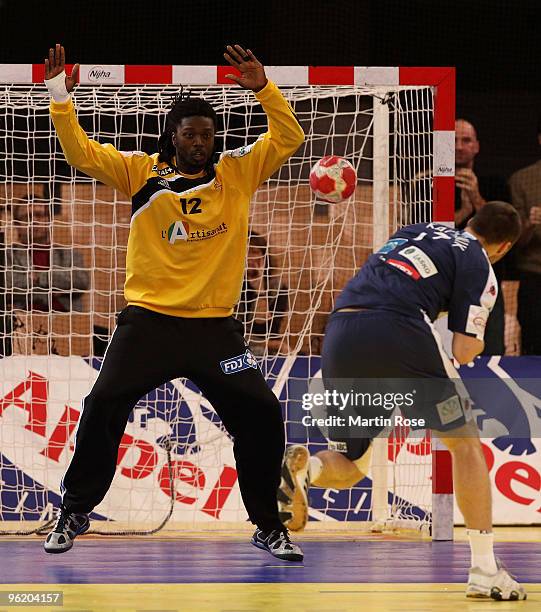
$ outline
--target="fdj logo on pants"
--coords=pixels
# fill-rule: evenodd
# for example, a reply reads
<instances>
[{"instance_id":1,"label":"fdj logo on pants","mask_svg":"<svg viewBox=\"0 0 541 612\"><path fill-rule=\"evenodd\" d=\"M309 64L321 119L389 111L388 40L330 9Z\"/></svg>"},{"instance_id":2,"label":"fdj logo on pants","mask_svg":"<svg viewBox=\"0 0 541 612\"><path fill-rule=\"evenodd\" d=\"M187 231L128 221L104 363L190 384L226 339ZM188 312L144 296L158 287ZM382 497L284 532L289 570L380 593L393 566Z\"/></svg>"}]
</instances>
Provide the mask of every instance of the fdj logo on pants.
<instances>
[{"instance_id":1,"label":"fdj logo on pants","mask_svg":"<svg viewBox=\"0 0 541 612\"><path fill-rule=\"evenodd\" d=\"M254 355L248 348L244 354L221 361L220 364L222 371L226 374L233 374L249 368L257 369L258 365Z\"/></svg>"}]
</instances>

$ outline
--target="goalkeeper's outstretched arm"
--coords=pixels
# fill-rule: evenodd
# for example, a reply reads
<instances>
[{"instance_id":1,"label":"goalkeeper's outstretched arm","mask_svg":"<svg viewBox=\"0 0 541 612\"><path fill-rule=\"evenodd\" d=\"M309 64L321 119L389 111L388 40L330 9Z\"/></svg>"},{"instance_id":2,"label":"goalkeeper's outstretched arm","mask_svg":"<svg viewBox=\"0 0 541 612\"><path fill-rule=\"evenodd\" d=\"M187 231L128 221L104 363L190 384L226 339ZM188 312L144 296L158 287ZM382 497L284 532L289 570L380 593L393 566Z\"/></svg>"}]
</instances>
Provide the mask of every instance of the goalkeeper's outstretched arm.
<instances>
[{"instance_id":1,"label":"goalkeeper's outstretched arm","mask_svg":"<svg viewBox=\"0 0 541 612\"><path fill-rule=\"evenodd\" d=\"M221 159L222 167L243 190L250 196L254 193L258 186L278 170L287 159L300 147L304 140L304 133L292 109L275 84L267 80L263 66L250 50L244 50L240 45L228 46L224 58L239 71L240 75L230 74L225 76L247 89L251 89L262 106L268 118L268 131L260 136L256 142L236 150L225 152Z\"/></svg>"},{"instance_id":2,"label":"goalkeeper's outstretched arm","mask_svg":"<svg viewBox=\"0 0 541 612\"><path fill-rule=\"evenodd\" d=\"M65 73L65 49L58 43L55 48L51 48L45 62L45 83L52 97L50 111L67 163L88 175L130 196L137 192L146 181L149 169L154 162L151 157L141 152L122 153L109 144L103 145L90 139L79 124L70 95L77 82L80 64L75 64L70 76Z\"/></svg>"}]
</instances>

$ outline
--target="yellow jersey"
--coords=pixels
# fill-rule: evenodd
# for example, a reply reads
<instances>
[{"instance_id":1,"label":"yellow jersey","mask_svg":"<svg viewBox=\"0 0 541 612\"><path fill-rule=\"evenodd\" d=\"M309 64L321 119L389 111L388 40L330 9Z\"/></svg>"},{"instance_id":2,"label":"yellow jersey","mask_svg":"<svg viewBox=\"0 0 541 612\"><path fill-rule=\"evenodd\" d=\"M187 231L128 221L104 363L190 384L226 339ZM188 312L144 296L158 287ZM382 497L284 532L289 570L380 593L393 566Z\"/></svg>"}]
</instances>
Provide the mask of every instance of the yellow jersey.
<instances>
[{"instance_id":1,"label":"yellow jersey","mask_svg":"<svg viewBox=\"0 0 541 612\"><path fill-rule=\"evenodd\" d=\"M297 150L304 140L304 134L290 106L274 83L270 81L256 95L268 118L268 130L252 144L222 153L212 172L204 171L195 175L185 175L158 161L158 154L151 155L141 152L121 152L109 144L102 145L88 137L79 124L71 99L63 103L51 102L51 116L67 162L84 173L130 196L133 201L127 252L125 297L128 304L140 306L163 314L182 317L225 317L231 315L240 295L247 248L249 203L258 186L268 178Z\"/></svg>"}]
</instances>

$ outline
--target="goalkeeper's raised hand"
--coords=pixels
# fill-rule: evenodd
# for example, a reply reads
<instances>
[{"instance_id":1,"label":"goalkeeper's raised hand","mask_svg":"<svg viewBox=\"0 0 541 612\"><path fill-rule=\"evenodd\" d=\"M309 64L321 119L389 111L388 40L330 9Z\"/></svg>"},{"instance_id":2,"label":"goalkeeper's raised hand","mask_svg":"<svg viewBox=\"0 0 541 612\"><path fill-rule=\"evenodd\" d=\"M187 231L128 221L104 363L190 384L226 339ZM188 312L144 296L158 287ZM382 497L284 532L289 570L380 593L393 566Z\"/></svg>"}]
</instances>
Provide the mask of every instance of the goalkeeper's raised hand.
<instances>
[{"instance_id":1,"label":"goalkeeper's raised hand","mask_svg":"<svg viewBox=\"0 0 541 612\"><path fill-rule=\"evenodd\" d=\"M65 74L65 51L63 46L57 43L54 48L50 48L48 56L45 60L45 82L51 93L56 101L63 101L56 98L62 97L62 93L69 94L74 88L78 80L79 64L75 64L70 75ZM60 75L65 75L64 82L57 82L62 80ZM51 87L54 83L55 87Z\"/></svg>"},{"instance_id":2,"label":"goalkeeper's raised hand","mask_svg":"<svg viewBox=\"0 0 541 612\"><path fill-rule=\"evenodd\" d=\"M257 92L264 88L267 83L264 67L249 49L245 50L239 45L227 45L227 53L224 53L224 58L235 68L240 71L240 76L232 74L227 74L226 77L234 81L244 88Z\"/></svg>"}]
</instances>

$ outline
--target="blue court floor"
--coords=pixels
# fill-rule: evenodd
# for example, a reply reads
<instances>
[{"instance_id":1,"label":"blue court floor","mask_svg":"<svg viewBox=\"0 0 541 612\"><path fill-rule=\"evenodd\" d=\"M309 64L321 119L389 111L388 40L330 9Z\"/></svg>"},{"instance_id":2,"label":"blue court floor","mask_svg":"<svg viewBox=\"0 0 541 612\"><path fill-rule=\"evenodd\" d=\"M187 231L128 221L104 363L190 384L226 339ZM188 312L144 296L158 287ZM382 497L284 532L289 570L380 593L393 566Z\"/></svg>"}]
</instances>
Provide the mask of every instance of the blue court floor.
<instances>
[{"instance_id":1,"label":"blue court floor","mask_svg":"<svg viewBox=\"0 0 541 612\"><path fill-rule=\"evenodd\" d=\"M342 612L455 611L458 607L469 612L486 612L494 607L499 612L522 610L541 611L541 541L510 541L496 544L497 554L528 588L529 597L527 602L500 602L468 600L463 596L469 561L469 548L466 542L444 542L392 540L363 538L300 540L306 556L303 563L282 562L250 545L247 537L231 539L149 538L100 538L86 536L78 539L71 551L58 556L43 553L41 539L0 539L0 591L61 590L64 594L64 607L24 607L25 610L99 611L224 612ZM0 604L0 612L16 610Z\"/></svg>"},{"instance_id":2,"label":"blue court floor","mask_svg":"<svg viewBox=\"0 0 541 612\"><path fill-rule=\"evenodd\" d=\"M39 541L0 541L0 579L2 583L74 583L79 584L120 583L140 583L309 582L332 583L452 582L463 583L466 579L469 562L469 548L467 543L378 541L328 542L319 540L301 542L305 555L304 563L283 562L250 545L248 541L166 541L114 539L90 540L80 537L71 551L58 555L44 554ZM495 545L498 556L525 582L541 582L541 543L507 543Z\"/></svg>"}]
</instances>

